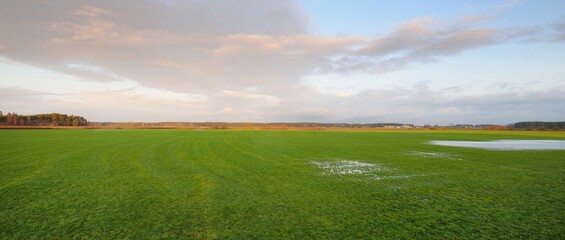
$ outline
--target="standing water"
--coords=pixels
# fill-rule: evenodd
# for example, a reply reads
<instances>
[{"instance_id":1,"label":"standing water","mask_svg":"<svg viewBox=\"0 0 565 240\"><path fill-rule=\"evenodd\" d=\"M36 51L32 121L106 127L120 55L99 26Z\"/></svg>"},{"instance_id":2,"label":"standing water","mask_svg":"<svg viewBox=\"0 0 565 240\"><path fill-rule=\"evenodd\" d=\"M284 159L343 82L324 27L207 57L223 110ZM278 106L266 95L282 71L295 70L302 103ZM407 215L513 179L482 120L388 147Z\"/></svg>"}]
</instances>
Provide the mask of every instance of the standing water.
<instances>
[{"instance_id":1,"label":"standing water","mask_svg":"<svg viewBox=\"0 0 565 240\"><path fill-rule=\"evenodd\" d=\"M446 146L467 147L489 149L512 150L565 150L565 140L496 140L492 141L430 141L431 144L438 145Z\"/></svg>"}]
</instances>

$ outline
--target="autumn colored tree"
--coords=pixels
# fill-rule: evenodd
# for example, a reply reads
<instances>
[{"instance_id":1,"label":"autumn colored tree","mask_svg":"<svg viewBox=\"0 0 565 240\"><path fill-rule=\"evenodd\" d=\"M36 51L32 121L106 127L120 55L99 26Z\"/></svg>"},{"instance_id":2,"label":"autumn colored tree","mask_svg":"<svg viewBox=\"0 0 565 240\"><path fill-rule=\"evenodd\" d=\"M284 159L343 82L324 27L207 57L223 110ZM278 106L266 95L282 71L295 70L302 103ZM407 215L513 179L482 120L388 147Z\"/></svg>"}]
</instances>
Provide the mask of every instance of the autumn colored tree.
<instances>
[{"instance_id":1,"label":"autumn colored tree","mask_svg":"<svg viewBox=\"0 0 565 240\"><path fill-rule=\"evenodd\" d=\"M24 126L86 126L88 123L84 117L78 116L55 113L47 114L23 115L19 115L16 113L12 113L8 112L5 116L0 110L0 125L9 125L13 126L17 125Z\"/></svg>"}]
</instances>

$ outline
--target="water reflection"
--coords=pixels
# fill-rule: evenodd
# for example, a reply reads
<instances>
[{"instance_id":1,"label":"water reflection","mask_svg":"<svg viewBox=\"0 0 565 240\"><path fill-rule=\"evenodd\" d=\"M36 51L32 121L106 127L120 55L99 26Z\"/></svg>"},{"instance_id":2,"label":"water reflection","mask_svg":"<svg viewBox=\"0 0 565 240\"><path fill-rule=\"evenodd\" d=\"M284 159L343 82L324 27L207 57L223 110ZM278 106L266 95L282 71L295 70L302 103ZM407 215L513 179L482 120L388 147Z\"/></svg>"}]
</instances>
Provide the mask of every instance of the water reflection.
<instances>
[{"instance_id":1,"label":"water reflection","mask_svg":"<svg viewBox=\"0 0 565 240\"><path fill-rule=\"evenodd\" d=\"M430 141L431 144L438 145L446 146L467 147L489 149L514 150L565 150L565 140L497 140L493 141Z\"/></svg>"}]
</instances>

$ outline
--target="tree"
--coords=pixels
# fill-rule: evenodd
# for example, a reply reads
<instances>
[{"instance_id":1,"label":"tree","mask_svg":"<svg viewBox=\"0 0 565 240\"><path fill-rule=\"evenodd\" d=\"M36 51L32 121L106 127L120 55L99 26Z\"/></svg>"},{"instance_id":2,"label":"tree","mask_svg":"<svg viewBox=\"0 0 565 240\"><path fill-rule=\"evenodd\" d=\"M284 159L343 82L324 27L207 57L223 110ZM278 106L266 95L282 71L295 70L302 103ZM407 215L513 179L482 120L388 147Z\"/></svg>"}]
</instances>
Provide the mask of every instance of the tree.
<instances>
[{"instance_id":1,"label":"tree","mask_svg":"<svg viewBox=\"0 0 565 240\"><path fill-rule=\"evenodd\" d=\"M0 124L7 125L35 126L86 126L88 123L84 117L64 114L54 113L46 114L24 115L19 115L16 113L12 113L8 112L8 115L3 115L0 111Z\"/></svg>"},{"instance_id":2,"label":"tree","mask_svg":"<svg viewBox=\"0 0 565 240\"><path fill-rule=\"evenodd\" d=\"M6 117L6 123L9 125L16 125L17 123L17 114L15 113L10 113L10 111Z\"/></svg>"},{"instance_id":3,"label":"tree","mask_svg":"<svg viewBox=\"0 0 565 240\"><path fill-rule=\"evenodd\" d=\"M79 126L79 122L78 117L75 116L73 117L72 126Z\"/></svg>"}]
</instances>

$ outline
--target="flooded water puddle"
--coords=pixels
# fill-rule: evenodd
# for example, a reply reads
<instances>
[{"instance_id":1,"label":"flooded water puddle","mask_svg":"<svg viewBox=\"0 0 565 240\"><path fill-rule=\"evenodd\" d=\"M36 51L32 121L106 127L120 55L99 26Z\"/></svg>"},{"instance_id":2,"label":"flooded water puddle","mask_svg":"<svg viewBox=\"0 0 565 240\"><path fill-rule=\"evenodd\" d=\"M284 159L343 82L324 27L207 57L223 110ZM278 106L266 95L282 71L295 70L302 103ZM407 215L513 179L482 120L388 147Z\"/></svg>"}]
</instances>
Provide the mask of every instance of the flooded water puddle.
<instances>
[{"instance_id":1,"label":"flooded water puddle","mask_svg":"<svg viewBox=\"0 0 565 240\"><path fill-rule=\"evenodd\" d=\"M336 160L318 161L310 161L310 164L320 169L321 169L321 175L330 176L354 176L356 177L354 181L365 181L398 180L416 177L425 176L421 174L401 174L397 168L385 167L379 164L354 160L340 159ZM343 178L351 180L350 178Z\"/></svg>"},{"instance_id":2,"label":"flooded water puddle","mask_svg":"<svg viewBox=\"0 0 565 240\"><path fill-rule=\"evenodd\" d=\"M430 144L445 146L466 147L487 149L502 150L565 150L565 140L495 140L493 141L430 141Z\"/></svg>"},{"instance_id":3,"label":"flooded water puddle","mask_svg":"<svg viewBox=\"0 0 565 240\"><path fill-rule=\"evenodd\" d=\"M353 160L349 160L339 159L341 160L323 161L312 161L309 163L323 170L322 175L365 175L372 174L380 172L392 171L394 169L381 166L377 164L359 161Z\"/></svg>"}]
</instances>

